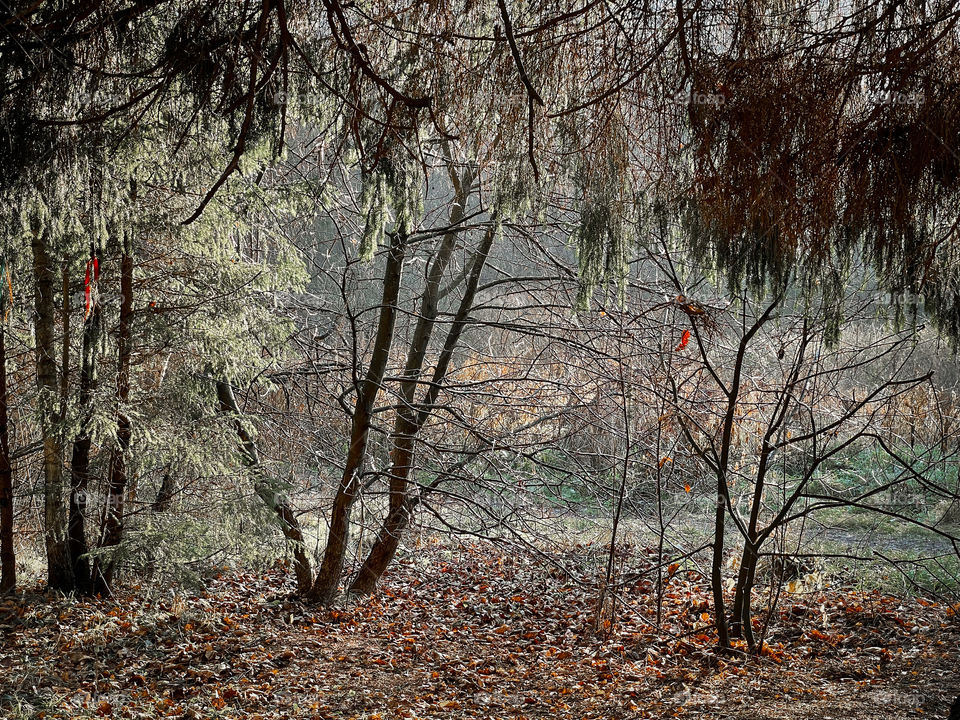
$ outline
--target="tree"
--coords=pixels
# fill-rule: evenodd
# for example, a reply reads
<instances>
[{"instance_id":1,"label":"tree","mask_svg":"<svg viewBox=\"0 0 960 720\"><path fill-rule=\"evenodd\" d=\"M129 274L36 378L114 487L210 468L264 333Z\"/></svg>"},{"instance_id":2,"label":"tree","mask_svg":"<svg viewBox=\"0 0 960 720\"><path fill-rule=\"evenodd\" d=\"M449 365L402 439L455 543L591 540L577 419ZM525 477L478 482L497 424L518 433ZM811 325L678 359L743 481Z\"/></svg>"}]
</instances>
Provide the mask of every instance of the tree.
<instances>
[{"instance_id":1,"label":"tree","mask_svg":"<svg viewBox=\"0 0 960 720\"><path fill-rule=\"evenodd\" d=\"M90 485L90 456L93 437L91 425L94 419L94 400L98 387L98 363L104 323L99 295L99 258L94 245L85 267L85 302L82 334L77 405L81 414L79 429L73 441L71 460L71 486L69 504L68 532L71 558L77 590L83 595L93 591L86 527L87 497Z\"/></svg>"},{"instance_id":2,"label":"tree","mask_svg":"<svg viewBox=\"0 0 960 720\"><path fill-rule=\"evenodd\" d=\"M47 230L37 221L33 221L31 246L33 255L34 303L36 322L36 371L39 407L43 432L44 506L44 533L46 549L49 585L52 589L66 591L72 589L74 582L67 540L67 518L63 500L64 491L62 457L63 453L62 419L58 410L58 374L56 360L54 293L55 289L53 268Z\"/></svg>"},{"instance_id":3,"label":"tree","mask_svg":"<svg viewBox=\"0 0 960 720\"><path fill-rule=\"evenodd\" d=\"M491 226L485 233L476 250L467 276L462 300L449 329L441 352L421 402L415 406L415 396L432 330L437 318L437 303L441 280L452 249L456 233L451 230L445 234L439 251L430 267L417 324L413 334L400 388L401 405L397 412L390 470L390 501L389 510L368 556L350 587L351 592L363 594L372 592L394 556L415 504L415 495L410 492L409 479L414 467L414 458L417 435L433 411L446 379L452 357L456 350L474 305L480 277L492 246L497 230ZM466 198L456 197L449 223L455 227L461 220ZM459 187L467 188L472 179L468 172L459 182Z\"/></svg>"},{"instance_id":4,"label":"tree","mask_svg":"<svg viewBox=\"0 0 960 720\"><path fill-rule=\"evenodd\" d=\"M750 651L762 652L763 639L755 639L752 597L766 543L794 522L828 506L809 503L817 476L833 458L879 441L874 430L887 405L931 379L930 371L914 377L908 370L911 353L917 341L917 329L881 334L869 348L846 343L830 345L832 309L797 308L785 289L771 299L753 300L743 295L727 311L690 315L693 355L667 376L669 394L689 448L716 478L717 495L711 578L719 645L729 649L731 637L745 637ZM741 543L732 610L728 618L726 602L728 519L733 523ZM847 294L843 309L844 327L870 322L873 299L863 300ZM864 489L863 498L884 492L907 479L903 474L890 483ZM863 388L855 377L868 379ZM708 405L704 397L716 398Z\"/></svg>"},{"instance_id":5,"label":"tree","mask_svg":"<svg viewBox=\"0 0 960 720\"><path fill-rule=\"evenodd\" d=\"M16 561L14 547L14 518L12 477L13 473L9 442L7 375L6 330L7 315L10 311L7 294L3 293L0 297L0 352L0 593L13 591L16 586ZM12 288L5 256L0 264L0 283L8 282L8 288Z\"/></svg>"},{"instance_id":6,"label":"tree","mask_svg":"<svg viewBox=\"0 0 960 720\"><path fill-rule=\"evenodd\" d=\"M132 342L133 302L133 253L131 236L128 232L124 237L120 270L120 302L117 347L117 373L115 397L115 409L117 426L115 443L111 449L109 463L108 490L102 517L101 534L98 549L108 551L118 545L122 538L123 527L124 497L128 484L126 455L130 446L132 430L130 417L126 408L130 397ZM92 575L95 591L105 595L111 593L112 581L116 563L114 558L107 556L103 561L99 556L93 566Z\"/></svg>"}]
</instances>

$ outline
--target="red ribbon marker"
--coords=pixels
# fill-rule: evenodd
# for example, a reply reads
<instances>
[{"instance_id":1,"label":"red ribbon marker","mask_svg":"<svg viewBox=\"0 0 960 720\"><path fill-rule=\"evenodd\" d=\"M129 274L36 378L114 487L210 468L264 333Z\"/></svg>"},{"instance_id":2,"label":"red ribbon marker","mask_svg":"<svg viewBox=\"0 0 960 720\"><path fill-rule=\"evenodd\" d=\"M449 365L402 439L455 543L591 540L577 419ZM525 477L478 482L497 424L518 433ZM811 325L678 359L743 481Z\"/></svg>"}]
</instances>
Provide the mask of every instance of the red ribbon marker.
<instances>
[{"instance_id":1,"label":"red ribbon marker","mask_svg":"<svg viewBox=\"0 0 960 720\"><path fill-rule=\"evenodd\" d=\"M93 256L86 264L84 285L85 311L84 320L88 318L95 302L93 295L93 290L99 279L99 265L97 256Z\"/></svg>"}]
</instances>

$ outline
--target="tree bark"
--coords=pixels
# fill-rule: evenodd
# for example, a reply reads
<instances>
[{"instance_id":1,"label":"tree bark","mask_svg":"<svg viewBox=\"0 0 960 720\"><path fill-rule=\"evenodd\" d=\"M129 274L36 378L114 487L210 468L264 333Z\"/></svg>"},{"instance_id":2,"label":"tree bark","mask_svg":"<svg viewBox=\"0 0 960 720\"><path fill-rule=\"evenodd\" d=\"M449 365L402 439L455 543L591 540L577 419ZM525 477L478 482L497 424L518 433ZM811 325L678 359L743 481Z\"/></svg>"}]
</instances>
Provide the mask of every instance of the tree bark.
<instances>
[{"instance_id":1,"label":"tree bark","mask_svg":"<svg viewBox=\"0 0 960 720\"><path fill-rule=\"evenodd\" d=\"M158 492L152 507L153 512L168 512L171 506L175 492L173 477L170 464L168 464L165 469Z\"/></svg>"},{"instance_id":2,"label":"tree bark","mask_svg":"<svg viewBox=\"0 0 960 720\"><path fill-rule=\"evenodd\" d=\"M729 634L733 637L745 637L749 650L753 652L755 644L752 623L752 595L759 556L758 536L756 524L752 514L747 536L744 541L744 545L735 593ZM762 497L762 485L758 481L759 493Z\"/></svg>"},{"instance_id":3,"label":"tree bark","mask_svg":"<svg viewBox=\"0 0 960 720\"><path fill-rule=\"evenodd\" d=\"M127 485L126 453L129 447L132 431L131 421L126 412L126 406L129 400L133 304L132 296L133 276L133 265L132 248L127 244L124 248L121 264L121 301L118 334L118 368L115 401L117 424L116 442L110 453L108 494L104 508L99 548L101 550L117 548L122 538L123 530L124 497ZM95 593L110 595L117 559L110 557L96 559L92 573Z\"/></svg>"},{"instance_id":4,"label":"tree bark","mask_svg":"<svg viewBox=\"0 0 960 720\"><path fill-rule=\"evenodd\" d=\"M764 438L752 500L751 509L740 565L733 606L730 633L732 637L745 637L750 651L754 651L755 645L752 623L752 595L759 556L760 545L758 526L760 513L763 503L763 495L770 453L772 448L769 435Z\"/></svg>"},{"instance_id":5,"label":"tree bark","mask_svg":"<svg viewBox=\"0 0 960 720\"><path fill-rule=\"evenodd\" d=\"M64 503L62 419L58 410L58 374L56 360L54 293L54 278L45 236L39 228L34 227L31 244L33 261L37 380L43 444L45 546L47 558L48 585L51 589L69 592L75 588L67 541L66 522L67 515Z\"/></svg>"},{"instance_id":6,"label":"tree bark","mask_svg":"<svg viewBox=\"0 0 960 720\"><path fill-rule=\"evenodd\" d=\"M60 411L61 417L66 417L69 395L69 379L70 357L71 331L70 315L71 311L70 298L69 268L65 266L62 271L62 336L60 372Z\"/></svg>"},{"instance_id":7,"label":"tree bark","mask_svg":"<svg viewBox=\"0 0 960 720\"><path fill-rule=\"evenodd\" d=\"M8 434L7 385L5 341L5 329L2 317L0 319L0 593L14 591L16 586L16 564L14 544L12 473ZM0 277L0 282L4 282L5 278ZM3 313L0 308L0 317ZM0 287L0 293L4 288Z\"/></svg>"},{"instance_id":8,"label":"tree bark","mask_svg":"<svg viewBox=\"0 0 960 720\"><path fill-rule=\"evenodd\" d=\"M71 491L69 509L68 533L71 559L78 591L88 595L92 590L90 562L86 556L89 550L86 537L85 520L87 505L91 440L89 424L92 416L92 400L97 388L98 335L100 331L101 317L99 305L95 301L83 328L81 369L80 369L78 402L82 413L81 428L73 444L71 464Z\"/></svg>"},{"instance_id":9,"label":"tree bark","mask_svg":"<svg viewBox=\"0 0 960 720\"><path fill-rule=\"evenodd\" d=\"M459 308L449 331L428 388L420 405L410 409L410 418L398 414L394 459L391 471L391 501L389 515L380 530L372 548L350 588L350 593L365 594L373 592L378 582L394 557L401 537L409 522L415 502L411 502L407 489L416 437L430 415L445 380L449 364L469 321L469 315L473 307L479 280L495 236L495 229L491 226L484 236L476 255ZM408 379L413 390L418 382ZM400 409L406 411L406 397Z\"/></svg>"},{"instance_id":10,"label":"tree bark","mask_svg":"<svg viewBox=\"0 0 960 720\"><path fill-rule=\"evenodd\" d=\"M379 320L373 351L366 375L358 384L351 428L350 443L341 480L338 487L331 513L329 533L321 565L307 599L313 602L330 605L336 597L348 547L351 511L360 487L360 473L366 450L375 400L382 384L393 340L405 253L408 237L399 232L392 235L385 268Z\"/></svg>"},{"instance_id":11,"label":"tree bark","mask_svg":"<svg viewBox=\"0 0 960 720\"><path fill-rule=\"evenodd\" d=\"M310 590L312 582L312 572L310 560L306 552L302 530L295 512L285 497L269 482L260 460L256 444L242 422L241 413L230 384L221 380L216 380L216 387L220 410L234 417L236 431L240 440L241 454L246 465L253 471L255 491L267 506L277 515L285 538L291 542L294 555L294 567L298 593L302 595Z\"/></svg>"}]
</instances>

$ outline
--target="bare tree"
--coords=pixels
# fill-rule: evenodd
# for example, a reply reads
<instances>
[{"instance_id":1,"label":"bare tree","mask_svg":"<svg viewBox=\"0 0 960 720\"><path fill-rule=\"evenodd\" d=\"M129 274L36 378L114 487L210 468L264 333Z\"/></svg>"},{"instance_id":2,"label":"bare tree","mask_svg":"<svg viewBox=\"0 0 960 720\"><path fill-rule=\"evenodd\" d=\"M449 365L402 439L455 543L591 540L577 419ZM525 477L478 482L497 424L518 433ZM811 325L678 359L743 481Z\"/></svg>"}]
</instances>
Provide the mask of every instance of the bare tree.
<instances>
[{"instance_id":1,"label":"bare tree","mask_svg":"<svg viewBox=\"0 0 960 720\"><path fill-rule=\"evenodd\" d=\"M875 340L871 347L858 347L828 344L829 325L824 316L811 320L788 308L783 292L757 308L748 297L740 298L735 308L711 318L711 332L704 333L701 319L691 325L697 353L670 381L670 396L681 419L685 440L704 466L717 477L718 489L711 578L719 643L726 648L730 637L745 637L751 651L763 652L753 633L752 596L764 545L794 521L828 505L808 505L811 484L829 460L878 439L873 429L887 404L929 380L930 373L914 376L905 371L916 331L897 332ZM731 618L727 617L725 594L727 518L733 522L742 543ZM867 316L867 307L846 305L845 312L851 321ZM868 495L884 492L905 478L870 489ZM704 411L704 384L716 403ZM792 473L784 473L778 462L790 455ZM864 388L850 381L856 376L873 378ZM842 506L847 500L835 498L833 506Z\"/></svg>"}]
</instances>

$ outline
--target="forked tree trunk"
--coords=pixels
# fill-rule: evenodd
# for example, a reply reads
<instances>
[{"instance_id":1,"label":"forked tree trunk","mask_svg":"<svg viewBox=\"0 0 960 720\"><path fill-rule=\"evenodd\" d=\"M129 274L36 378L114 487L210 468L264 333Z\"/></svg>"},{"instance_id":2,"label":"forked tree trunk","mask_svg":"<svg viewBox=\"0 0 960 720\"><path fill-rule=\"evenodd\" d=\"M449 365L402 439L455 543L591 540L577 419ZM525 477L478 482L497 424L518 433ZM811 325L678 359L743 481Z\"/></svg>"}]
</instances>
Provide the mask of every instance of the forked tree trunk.
<instances>
[{"instance_id":1,"label":"forked tree trunk","mask_svg":"<svg viewBox=\"0 0 960 720\"><path fill-rule=\"evenodd\" d=\"M729 388L722 387L726 400L726 409L722 425L721 444L717 467L717 490L713 548L711 568L711 586L714 605L715 621L719 646L725 650L730 648L730 636L725 604L723 582L725 519L729 500L728 473L730 464L735 418L740 395L742 374L745 360L750 341L770 317L782 298L779 294L744 334L740 340L735 358L732 376ZM701 342L698 334L698 345Z\"/></svg>"},{"instance_id":2,"label":"forked tree trunk","mask_svg":"<svg viewBox=\"0 0 960 720\"><path fill-rule=\"evenodd\" d=\"M755 584L760 548L766 536L761 534L759 527L760 513L762 509L766 478L774 445L774 438L782 436L791 408L792 393L799 379L809 338L805 320L801 340L793 366L789 375L786 390L779 395L763 438L752 499L750 513L735 593L730 630L731 637L744 637L751 652L763 650L756 648L752 624L752 594Z\"/></svg>"},{"instance_id":3,"label":"forked tree trunk","mask_svg":"<svg viewBox=\"0 0 960 720\"><path fill-rule=\"evenodd\" d=\"M722 427L720 455L717 470L717 491L715 515L713 549L711 569L711 586L714 605L715 623L720 647L727 650L730 646L729 626L727 622L723 583L725 519L729 500L729 490L727 480L727 473L729 468L733 428L740 388L740 380L747 343L742 339L736 357L733 375L730 387L727 391L727 406Z\"/></svg>"},{"instance_id":4,"label":"forked tree trunk","mask_svg":"<svg viewBox=\"0 0 960 720\"><path fill-rule=\"evenodd\" d=\"M56 357L54 295L55 283L45 236L39 228L34 227L31 244L33 261L37 380L43 444L44 495L44 533L47 562L48 586L52 589L68 592L74 589L74 581L67 540L67 515L64 501L62 421L58 409L58 375Z\"/></svg>"},{"instance_id":5,"label":"forked tree trunk","mask_svg":"<svg viewBox=\"0 0 960 720\"><path fill-rule=\"evenodd\" d=\"M298 593L303 595L310 590L312 579L312 571L310 561L306 551L302 530L295 512L284 496L269 482L260 460L256 445L252 437L242 423L240 410L230 384L218 379L216 385L218 400L221 411L234 417L236 431L240 440L241 454L245 463L254 474L254 489L263 501L278 517L284 537L292 544L294 556L294 567Z\"/></svg>"},{"instance_id":6,"label":"forked tree trunk","mask_svg":"<svg viewBox=\"0 0 960 720\"><path fill-rule=\"evenodd\" d=\"M380 575L376 569L390 562L396 545L387 559L378 559L394 536L396 540L406 523L408 508L407 497L409 480L413 465L416 438L419 428L417 420L418 410L414 403L422 369L437 317L441 281L449 264L459 234L457 227L462 220L473 180L473 173L468 169L458 182L451 171L457 189L449 216L450 227L441 239L437 253L427 272L426 282L417 323L414 330L400 384L400 404L395 420L389 477L389 504L388 513L369 556L361 568L351 587L351 592L364 593L372 591Z\"/></svg>"},{"instance_id":7,"label":"forked tree trunk","mask_svg":"<svg viewBox=\"0 0 960 720\"><path fill-rule=\"evenodd\" d=\"M118 368L115 401L117 424L116 442L110 453L108 493L104 507L99 550L114 550L121 542L123 531L124 497L127 485L126 454L130 443L132 430L131 421L126 412L126 406L129 400L133 306L132 292L133 282L133 260L130 240L126 239L121 264L121 301L118 334ZM116 564L116 557L102 556L95 561L92 573L95 593L110 595Z\"/></svg>"},{"instance_id":8,"label":"forked tree trunk","mask_svg":"<svg viewBox=\"0 0 960 720\"><path fill-rule=\"evenodd\" d=\"M481 274L492 245L496 232L492 225L485 234L477 251L460 305L451 326L423 401L415 409L409 405L406 396L398 414L393 461L391 472L391 500L389 514L379 532L372 548L351 586L350 593L365 594L373 592L378 582L395 556L402 535L408 525L415 503L409 496L408 487L417 435L430 415L446 377L450 362L469 320ZM405 377L405 381L410 383L410 403L418 380L423 357L419 357L416 377ZM432 313L435 319L436 313L435 306Z\"/></svg>"},{"instance_id":9,"label":"forked tree trunk","mask_svg":"<svg viewBox=\"0 0 960 720\"><path fill-rule=\"evenodd\" d=\"M758 530L759 514L762 506L766 472L770 450L769 439L765 438L764 445L759 462L759 467L752 500L750 516L742 554L736 587L729 633L733 637L745 637L750 651L754 650L755 644L752 625L752 595L759 556L759 534Z\"/></svg>"},{"instance_id":10,"label":"forked tree trunk","mask_svg":"<svg viewBox=\"0 0 960 720\"><path fill-rule=\"evenodd\" d=\"M13 530L13 508L12 471L8 435L7 383L5 341L5 332L2 303L0 306L0 593L13 591L16 586L16 565ZM5 278L0 277L0 282L4 282ZM0 293L4 288L0 287Z\"/></svg>"},{"instance_id":11,"label":"forked tree trunk","mask_svg":"<svg viewBox=\"0 0 960 720\"><path fill-rule=\"evenodd\" d=\"M322 562L307 599L322 604L330 604L336 598L348 548L351 512L359 491L361 470L366 451L374 404L384 378L395 328L404 259L408 237L402 233L392 234L385 267L379 321L370 363L364 379L358 383L357 392L351 427L350 443L341 480L338 487L331 513L329 532Z\"/></svg>"},{"instance_id":12,"label":"forked tree trunk","mask_svg":"<svg viewBox=\"0 0 960 720\"><path fill-rule=\"evenodd\" d=\"M722 576L724 545L725 517L727 496L721 490L716 498L717 505L715 515L713 553L711 568L711 584L714 607L715 623L720 647L725 649L730 647L730 643L723 592L723 580Z\"/></svg>"},{"instance_id":13,"label":"forked tree trunk","mask_svg":"<svg viewBox=\"0 0 960 720\"><path fill-rule=\"evenodd\" d=\"M92 402L97 386L98 337L100 330L101 317L99 305L94 301L83 327L81 369L80 369L78 402L82 416L80 430L73 443L71 467L71 487L68 530L70 553L78 592L86 594L92 592L91 569L87 554L89 550L86 535L85 518L87 509L91 439L89 423L92 415Z\"/></svg>"}]
</instances>

